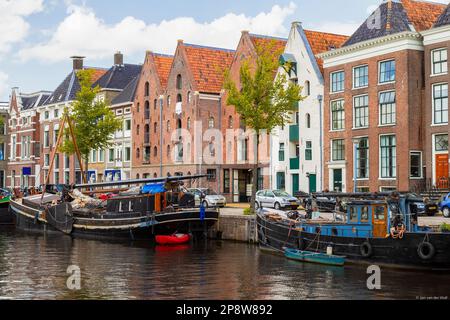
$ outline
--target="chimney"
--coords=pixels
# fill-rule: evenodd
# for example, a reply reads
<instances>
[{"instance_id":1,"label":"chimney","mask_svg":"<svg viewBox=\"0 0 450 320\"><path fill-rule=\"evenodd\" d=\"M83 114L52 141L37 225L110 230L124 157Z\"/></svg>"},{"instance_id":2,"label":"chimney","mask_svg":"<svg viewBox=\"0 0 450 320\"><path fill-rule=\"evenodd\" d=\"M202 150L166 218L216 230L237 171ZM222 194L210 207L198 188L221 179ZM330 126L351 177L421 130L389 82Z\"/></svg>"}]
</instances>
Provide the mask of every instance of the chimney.
<instances>
[{"instance_id":1,"label":"chimney","mask_svg":"<svg viewBox=\"0 0 450 320\"><path fill-rule=\"evenodd\" d=\"M86 57L80 56L72 56L71 58L73 61L73 70L82 70L84 66L83 67L84 58Z\"/></svg>"},{"instance_id":2,"label":"chimney","mask_svg":"<svg viewBox=\"0 0 450 320\"><path fill-rule=\"evenodd\" d=\"M298 21L294 21L293 23L292 21L292 27L297 27L302 25L302 22Z\"/></svg>"},{"instance_id":3,"label":"chimney","mask_svg":"<svg viewBox=\"0 0 450 320\"><path fill-rule=\"evenodd\" d=\"M123 61L124 62L123 54L119 51L117 51L114 55L114 65L117 66L122 66L124 65Z\"/></svg>"}]
</instances>

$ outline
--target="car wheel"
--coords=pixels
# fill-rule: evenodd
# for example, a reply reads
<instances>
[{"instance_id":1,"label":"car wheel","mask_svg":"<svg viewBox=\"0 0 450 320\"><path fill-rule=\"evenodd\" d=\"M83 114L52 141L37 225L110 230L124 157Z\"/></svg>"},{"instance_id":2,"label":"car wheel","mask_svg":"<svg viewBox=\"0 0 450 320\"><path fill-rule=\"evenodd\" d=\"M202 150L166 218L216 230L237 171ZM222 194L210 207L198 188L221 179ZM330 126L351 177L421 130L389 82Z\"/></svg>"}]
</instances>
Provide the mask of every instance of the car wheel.
<instances>
[{"instance_id":1,"label":"car wheel","mask_svg":"<svg viewBox=\"0 0 450 320\"><path fill-rule=\"evenodd\" d=\"M204 201L203 204L204 207L207 208L209 207L208 202L206 201Z\"/></svg>"},{"instance_id":2,"label":"car wheel","mask_svg":"<svg viewBox=\"0 0 450 320\"><path fill-rule=\"evenodd\" d=\"M275 209L277 210L281 210L281 206L280 203L276 202L274 206Z\"/></svg>"},{"instance_id":3,"label":"car wheel","mask_svg":"<svg viewBox=\"0 0 450 320\"><path fill-rule=\"evenodd\" d=\"M444 217L449 218L450 218L450 209L448 207L444 207L443 209L443 213Z\"/></svg>"},{"instance_id":4,"label":"car wheel","mask_svg":"<svg viewBox=\"0 0 450 320\"><path fill-rule=\"evenodd\" d=\"M259 210L260 206L258 202L255 202L255 209L258 210Z\"/></svg>"}]
</instances>

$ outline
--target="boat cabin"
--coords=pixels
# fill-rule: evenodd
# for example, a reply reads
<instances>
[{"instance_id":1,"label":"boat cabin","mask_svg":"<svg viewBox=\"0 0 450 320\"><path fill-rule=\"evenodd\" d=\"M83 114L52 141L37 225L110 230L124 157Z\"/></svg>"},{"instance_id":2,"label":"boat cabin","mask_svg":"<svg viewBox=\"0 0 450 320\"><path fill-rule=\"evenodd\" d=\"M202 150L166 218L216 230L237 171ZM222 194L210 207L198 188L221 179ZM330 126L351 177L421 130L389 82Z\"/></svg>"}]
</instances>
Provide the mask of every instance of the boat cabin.
<instances>
[{"instance_id":1,"label":"boat cabin","mask_svg":"<svg viewBox=\"0 0 450 320\"><path fill-rule=\"evenodd\" d=\"M337 236L346 237L369 238L385 238L389 233L390 224L389 221L390 211L387 203L383 201L378 201L361 200L357 201L354 201L347 204L347 212L340 217L340 221L321 223L318 221L312 221L306 225L303 226L303 231L311 233L319 233L324 236Z\"/></svg>"}]
</instances>

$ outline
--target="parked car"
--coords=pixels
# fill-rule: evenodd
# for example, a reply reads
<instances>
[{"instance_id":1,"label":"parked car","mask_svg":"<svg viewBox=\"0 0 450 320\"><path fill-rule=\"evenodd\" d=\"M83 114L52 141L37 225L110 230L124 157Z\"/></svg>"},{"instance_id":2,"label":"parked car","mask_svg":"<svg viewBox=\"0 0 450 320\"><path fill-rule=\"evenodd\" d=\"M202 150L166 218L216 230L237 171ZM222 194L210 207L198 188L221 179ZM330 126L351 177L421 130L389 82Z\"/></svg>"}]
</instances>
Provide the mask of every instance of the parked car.
<instances>
[{"instance_id":1,"label":"parked car","mask_svg":"<svg viewBox=\"0 0 450 320\"><path fill-rule=\"evenodd\" d=\"M206 207L225 207L227 203L226 198L222 195L217 194L214 190L207 188L191 188L187 190L189 191L189 192L194 194L195 196L195 204L199 207L203 200L203 205Z\"/></svg>"},{"instance_id":2,"label":"parked car","mask_svg":"<svg viewBox=\"0 0 450 320\"><path fill-rule=\"evenodd\" d=\"M445 196L444 196L442 200L439 204L439 208L443 213L444 217L449 218L450 218L450 193Z\"/></svg>"},{"instance_id":3,"label":"parked car","mask_svg":"<svg viewBox=\"0 0 450 320\"><path fill-rule=\"evenodd\" d=\"M269 208L273 208L277 210L288 209L296 210L300 204L299 200L288 193L284 191L280 190L262 190L257 192L256 197L256 209L263 207Z\"/></svg>"}]
</instances>

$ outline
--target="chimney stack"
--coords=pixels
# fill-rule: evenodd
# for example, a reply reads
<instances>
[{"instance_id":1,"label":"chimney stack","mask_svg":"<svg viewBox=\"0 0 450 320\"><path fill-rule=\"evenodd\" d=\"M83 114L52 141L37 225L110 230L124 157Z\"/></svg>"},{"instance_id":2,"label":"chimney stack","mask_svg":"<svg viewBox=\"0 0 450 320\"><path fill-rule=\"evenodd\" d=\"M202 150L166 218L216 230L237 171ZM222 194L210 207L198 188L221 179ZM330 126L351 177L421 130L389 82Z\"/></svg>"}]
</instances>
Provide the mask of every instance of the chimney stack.
<instances>
[{"instance_id":1,"label":"chimney stack","mask_svg":"<svg viewBox=\"0 0 450 320\"><path fill-rule=\"evenodd\" d=\"M124 61L123 54L119 51L117 51L114 55L114 65L117 66L122 66L124 65Z\"/></svg>"},{"instance_id":2,"label":"chimney stack","mask_svg":"<svg viewBox=\"0 0 450 320\"><path fill-rule=\"evenodd\" d=\"M86 57L80 56L72 56L71 58L73 61L73 70L82 70L84 66L83 64L84 62L84 58Z\"/></svg>"}]
</instances>

